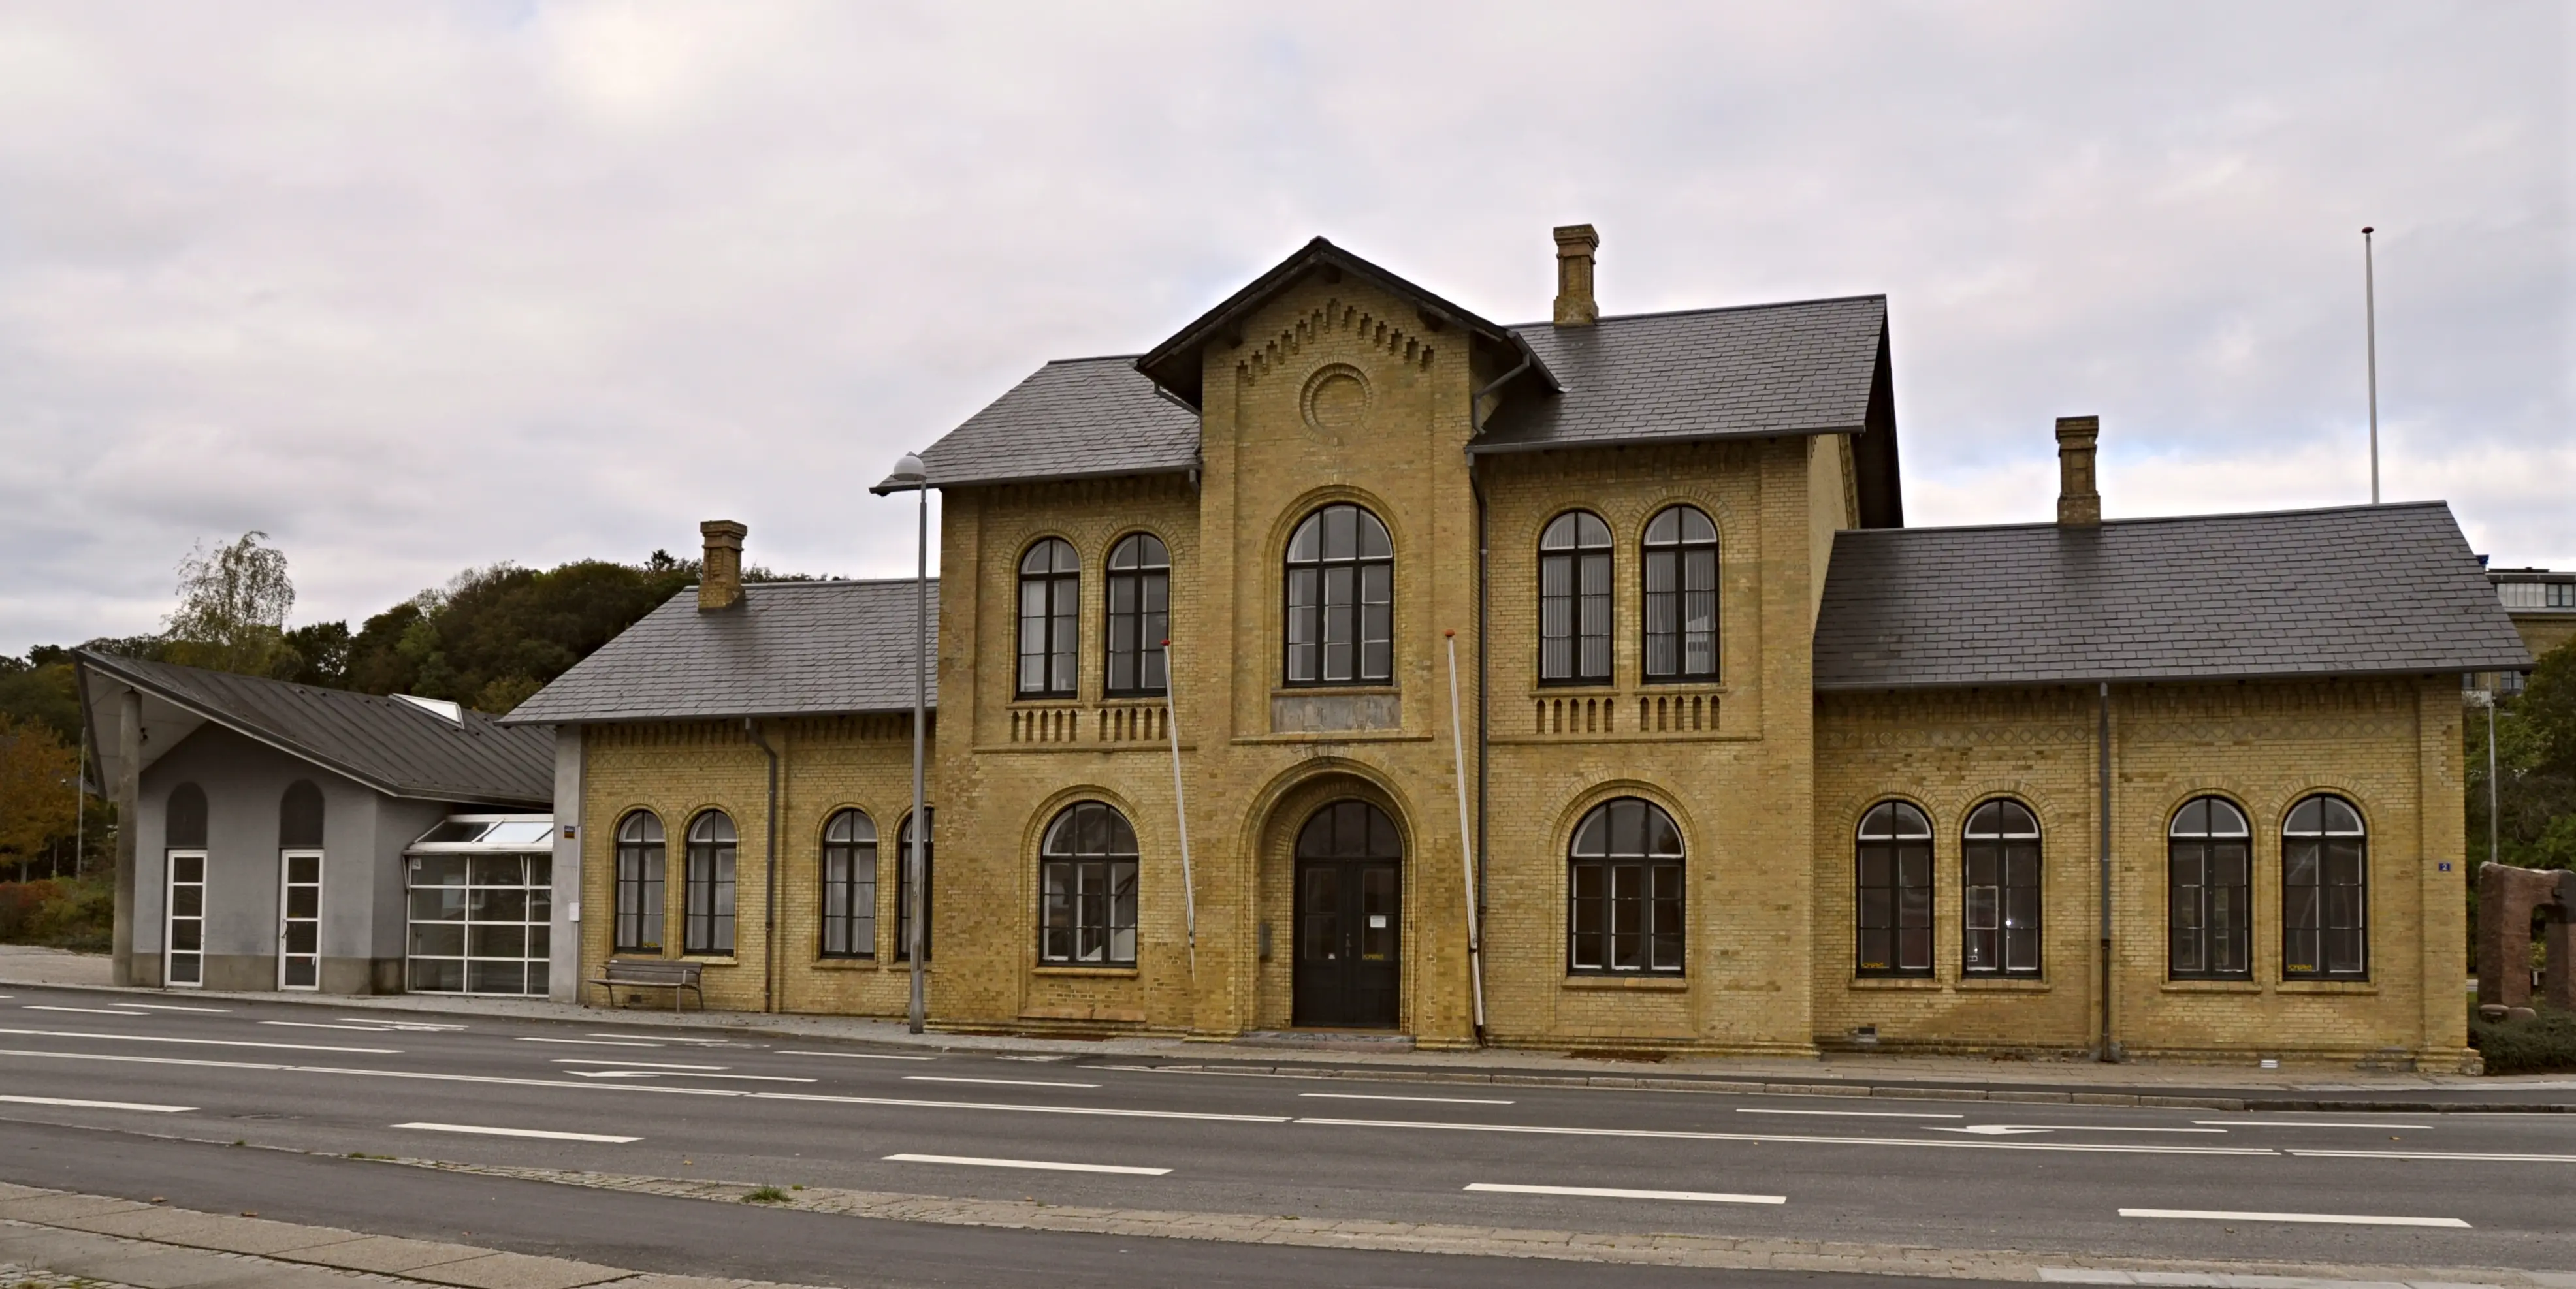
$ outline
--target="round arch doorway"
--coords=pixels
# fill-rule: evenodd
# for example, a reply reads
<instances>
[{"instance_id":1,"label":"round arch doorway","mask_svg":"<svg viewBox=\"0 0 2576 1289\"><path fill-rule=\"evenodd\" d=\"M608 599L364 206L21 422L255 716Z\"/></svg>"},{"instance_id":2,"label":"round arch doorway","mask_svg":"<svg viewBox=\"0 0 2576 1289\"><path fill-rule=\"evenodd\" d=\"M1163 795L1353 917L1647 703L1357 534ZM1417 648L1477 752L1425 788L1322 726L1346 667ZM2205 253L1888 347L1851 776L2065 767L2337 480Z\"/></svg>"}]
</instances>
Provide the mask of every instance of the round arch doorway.
<instances>
[{"instance_id":1,"label":"round arch doorway","mask_svg":"<svg viewBox=\"0 0 2576 1289\"><path fill-rule=\"evenodd\" d=\"M1341 800L1318 809L1302 828L1295 843L1295 938L1292 1014L1296 1026L1392 1028L1400 1024L1402 843L1394 821L1377 806L1361 800Z\"/></svg>"}]
</instances>

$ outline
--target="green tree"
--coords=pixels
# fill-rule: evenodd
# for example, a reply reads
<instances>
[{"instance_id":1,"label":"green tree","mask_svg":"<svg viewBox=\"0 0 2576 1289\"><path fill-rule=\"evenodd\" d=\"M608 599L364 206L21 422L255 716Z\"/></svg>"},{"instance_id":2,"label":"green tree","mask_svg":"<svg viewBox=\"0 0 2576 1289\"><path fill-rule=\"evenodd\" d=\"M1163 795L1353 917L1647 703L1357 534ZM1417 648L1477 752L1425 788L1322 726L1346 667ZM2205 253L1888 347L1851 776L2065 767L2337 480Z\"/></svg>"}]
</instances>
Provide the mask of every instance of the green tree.
<instances>
[{"instance_id":1,"label":"green tree","mask_svg":"<svg viewBox=\"0 0 2576 1289\"><path fill-rule=\"evenodd\" d=\"M26 865L45 856L74 833L79 766L75 752L46 725L0 717L0 864Z\"/></svg>"},{"instance_id":2,"label":"green tree","mask_svg":"<svg viewBox=\"0 0 2576 1289\"><path fill-rule=\"evenodd\" d=\"M178 603L164 623L171 660L186 665L253 675L292 673L299 664L286 640L285 622L296 598L284 553L264 544L267 534L255 530L209 552L199 545L179 564Z\"/></svg>"},{"instance_id":3,"label":"green tree","mask_svg":"<svg viewBox=\"0 0 2576 1289\"><path fill-rule=\"evenodd\" d=\"M2498 853L2488 856L2489 794L2486 720L2474 711L2467 723L2468 803L2471 859L2480 862L2491 859L2526 868L2576 869L2576 640L2543 654L2521 695L2500 700L2495 716L2497 813L2495 819Z\"/></svg>"}]
</instances>

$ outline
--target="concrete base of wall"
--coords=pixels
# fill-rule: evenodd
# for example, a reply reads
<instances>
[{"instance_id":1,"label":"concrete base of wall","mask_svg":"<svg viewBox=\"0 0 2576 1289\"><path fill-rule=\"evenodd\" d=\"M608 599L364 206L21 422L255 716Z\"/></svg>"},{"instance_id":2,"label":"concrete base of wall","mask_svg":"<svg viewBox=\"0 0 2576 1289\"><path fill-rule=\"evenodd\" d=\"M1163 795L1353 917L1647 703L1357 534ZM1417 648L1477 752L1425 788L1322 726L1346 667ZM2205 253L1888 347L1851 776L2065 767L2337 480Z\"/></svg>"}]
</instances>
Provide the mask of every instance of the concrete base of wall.
<instances>
[{"instance_id":1,"label":"concrete base of wall","mask_svg":"<svg viewBox=\"0 0 2576 1289\"><path fill-rule=\"evenodd\" d=\"M320 984L322 993L348 995L375 995L403 992L405 962L400 958L382 959L326 958L321 963Z\"/></svg>"}]
</instances>

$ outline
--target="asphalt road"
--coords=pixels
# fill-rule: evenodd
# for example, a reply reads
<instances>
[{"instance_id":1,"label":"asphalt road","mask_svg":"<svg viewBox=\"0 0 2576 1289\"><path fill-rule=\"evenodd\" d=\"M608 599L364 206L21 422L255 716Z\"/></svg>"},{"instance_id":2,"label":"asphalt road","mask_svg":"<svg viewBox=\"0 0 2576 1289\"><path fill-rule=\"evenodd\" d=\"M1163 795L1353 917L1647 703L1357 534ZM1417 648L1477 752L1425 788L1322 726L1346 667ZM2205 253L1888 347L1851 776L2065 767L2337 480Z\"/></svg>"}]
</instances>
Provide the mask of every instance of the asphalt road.
<instances>
[{"instance_id":1,"label":"asphalt road","mask_svg":"<svg viewBox=\"0 0 2576 1289\"><path fill-rule=\"evenodd\" d=\"M21 988L0 999L0 1180L171 1200L175 1204L587 1257L613 1264L829 1283L997 1283L1039 1272L1070 1283L1208 1278L1247 1284L1684 1283L1661 1270L979 1230L751 1209L226 1147L221 1143L1083 1205L1630 1232L1678 1232L1977 1249L2576 1271L2576 1114L2270 1113L1421 1084L1156 1072L1106 1059L919 1053L821 1041L147 995ZM2464 1226L2125 1215L2123 1209L2463 1222ZM1664 1195L1568 1195L1580 1187ZM1138 1171L1057 1171L1033 1163Z\"/></svg>"}]
</instances>

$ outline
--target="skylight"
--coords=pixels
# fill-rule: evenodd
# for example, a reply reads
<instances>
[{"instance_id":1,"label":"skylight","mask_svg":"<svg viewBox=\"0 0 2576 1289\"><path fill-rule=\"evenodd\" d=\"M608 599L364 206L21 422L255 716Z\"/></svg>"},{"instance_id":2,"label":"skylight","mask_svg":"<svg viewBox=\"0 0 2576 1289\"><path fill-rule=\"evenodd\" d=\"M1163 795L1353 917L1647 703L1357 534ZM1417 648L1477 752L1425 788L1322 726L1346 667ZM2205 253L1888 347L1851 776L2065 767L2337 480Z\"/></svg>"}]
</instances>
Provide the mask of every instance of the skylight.
<instances>
[{"instance_id":1,"label":"skylight","mask_svg":"<svg viewBox=\"0 0 2576 1289\"><path fill-rule=\"evenodd\" d=\"M407 694L396 694L392 697L437 715L454 724L461 726L463 722L463 710L460 704L454 701L430 698Z\"/></svg>"}]
</instances>

